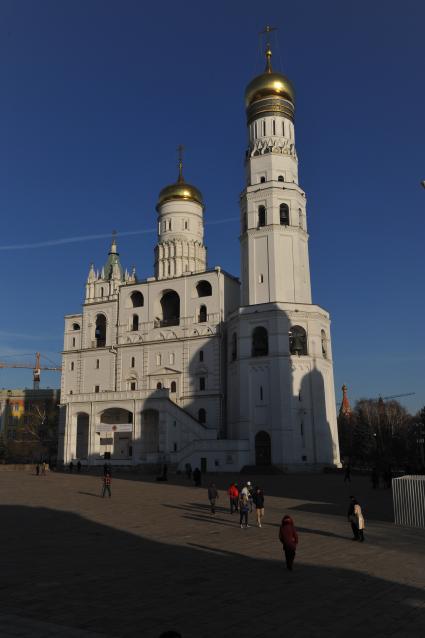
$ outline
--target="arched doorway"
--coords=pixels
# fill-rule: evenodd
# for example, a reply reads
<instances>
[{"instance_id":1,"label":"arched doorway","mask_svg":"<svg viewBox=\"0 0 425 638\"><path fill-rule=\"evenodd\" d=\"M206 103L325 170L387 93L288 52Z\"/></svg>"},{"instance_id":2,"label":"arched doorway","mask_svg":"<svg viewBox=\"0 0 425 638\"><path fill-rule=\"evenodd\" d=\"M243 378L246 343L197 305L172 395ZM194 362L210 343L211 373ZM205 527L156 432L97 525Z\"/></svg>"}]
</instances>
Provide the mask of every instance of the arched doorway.
<instances>
[{"instance_id":1,"label":"arched doorway","mask_svg":"<svg viewBox=\"0 0 425 638\"><path fill-rule=\"evenodd\" d=\"M80 413L77 415L76 432L76 458L80 460L85 460L88 456L89 425L89 415L86 413Z\"/></svg>"},{"instance_id":2,"label":"arched doorway","mask_svg":"<svg viewBox=\"0 0 425 638\"><path fill-rule=\"evenodd\" d=\"M131 458L132 452L132 443L133 415L130 411L120 408L109 408L102 413L100 421L102 428L100 435L100 452L102 456L106 452L110 452L113 460L127 460ZM111 425L110 430L106 429L104 425Z\"/></svg>"},{"instance_id":3,"label":"arched doorway","mask_svg":"<svg viewBox=\"0 0 425 638\"><path fill-rule=\"evenodd\" d=\"M271 439L269 434L265 431L261 431L256 434L255 439L255 462L257 466L266 466L271 464Z\"/></svg>"},{"instance_id":4,"label":"arched doorway","mask_svg":"<svg viewBox=\"0 0 425 638\"><path fill-rule=\"evenodd\" d=\"M141 412L141 454L155 453L159 453L159 414L157 410L148 409Z\"/></svg>"}]
</instances>

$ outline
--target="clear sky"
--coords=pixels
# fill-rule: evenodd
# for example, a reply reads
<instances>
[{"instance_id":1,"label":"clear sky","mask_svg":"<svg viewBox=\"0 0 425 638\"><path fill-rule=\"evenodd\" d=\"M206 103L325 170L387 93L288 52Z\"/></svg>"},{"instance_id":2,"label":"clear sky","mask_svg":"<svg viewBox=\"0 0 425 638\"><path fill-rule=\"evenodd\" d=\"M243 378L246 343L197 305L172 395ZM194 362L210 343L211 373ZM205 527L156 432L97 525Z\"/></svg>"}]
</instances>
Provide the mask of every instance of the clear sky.
<instances>
[{"instance_id":1,"label":"clear sky","mask_svg":"<svg viewBox=\"0 0 425 638\"><path fill-rule=\"evenodd\" d=\"M278 45L274 42L274 67L291 77L297 92L296 128L301 184L307 194L313 300L331 312L336 389L346 382L351 399L416 392L402 401L412 412L425 404L425 313L424 250L425 190L418 185L425 176L425 3L421 0L375 2L330 0L281 1L143 2L136 0L3 0L0 6L0 202L1 218L0 257L1 287L0 359L30 362L36 349L60 363L64 314L80 311L84 285L91 260L99 267L105 260L111 231L116 228L123 265L136 265L139 277L153 275L157 192L176 178L176 145L186 146L185 176L202 191L206 202L206 238L210 266L218 265L239 275L238 198L244 184L243 169L246 134L243 98L245 85L264 68L257 35L267 22L278 27ZM0 387L31 385L31 371L0 370ZM43 385L58 386L59 374L44 373ZM94 235L103 237L59 244L55 240Z\"/></svg>"}]
</instances>

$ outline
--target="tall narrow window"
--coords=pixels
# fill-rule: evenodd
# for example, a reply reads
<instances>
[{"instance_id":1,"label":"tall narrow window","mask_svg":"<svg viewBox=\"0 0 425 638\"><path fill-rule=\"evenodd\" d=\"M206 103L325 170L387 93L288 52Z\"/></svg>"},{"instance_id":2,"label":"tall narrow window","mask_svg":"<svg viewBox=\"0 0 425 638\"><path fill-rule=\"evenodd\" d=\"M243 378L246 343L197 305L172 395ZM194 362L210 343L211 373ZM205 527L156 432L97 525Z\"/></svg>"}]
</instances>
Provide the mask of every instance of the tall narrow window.
<instances>
[{"instance_id":1,"label":"tall narrow window","mask_svg":"<svg viewBox=\"0 0 425 638\"><path fill-rule=\"evenodd\" d=\"M136 382L131 382L130 385L130 390L134 391L135 389L136 391Z\"/></svg>"},{"instance_id":2,"label":"tall narrow window","mask_svg":"<svg viewBox=\"0 0 425 638\"><path fill-rule=\"evenodd\" d=\"M272 123L273 131L273 135L276 135L276 123L274 119Z\"/></svg>"},{"instance_id":3,"label":"tall narrow window","mask_svg":"<svg viewBox=\"0 0 425 638\"><path fill-rule=\"evenodd\" d=\"M72 372L74 369L74 362L71 362L71 368L70 368Z\"/></svg>"},{"instance_id":4,"label":"tall narrow window","mask_svg":"<svg viewBox=\"0 0 425 638\"><path fill-rule=\"evenodd\" d=\"M260 386L260 401L263 401L263 388L264 387Z\"/></svg>"},{"instance_id":5,"label":"tall narrow window","mask_svg":"<svg viewBox=\"0 0 425 638\"><path fill-rule=\"evenodd\" d=\"M96 346L99 347L104 347L106 344L106 316L98 314L96 318L95 328L95 332Z\"/></svg>"},{"instance_id":6,"label":"tall narrow window","mask_svg":"<svg viewBox=\"0 0 425 638\"><path fill-rule=\"evenodd\" d=\"M252 357L263 356L268 356L268 334L267 329L261 326L257 326L254 330L252 334Z\"/></svg>"},{"instance_id":7,"label":"tall narrow window","mask_svg":"<svg viewBox=\"0 0 425 638\"><path fill-rule=\"evenodd\" d=\"M174 353L170 353L169 358L169 362L172 366L175 362L175 355Z\"/></svg>"},{"instance_id":8,"label":"tall narrow window","mask_svg":"<svg viewBox=\"0 0 425 638\"><path fill-rule=\"evenodd\" d=\"M131 360L131 368L134 368L135 366L135 357L132 357Z\"/></svg>"},{"instance_id":9,"label":"tall narrow window","mask_svg":"<svg viewBox=\"0 0 425 638\"><path fill-rule=\"evenodd\" d=\"M172 224L171 220L170 218L168 225L168 229L171 230Z\"/></svg>"},{"instance_id":10,"label":"tall narrow window","mask_svg":"<svg viewBox=\"0 0 425 638\"><path fill-rule=\"evenodd\" d=\"M95 394L96 393L99 393L100 389L100 386L98 385L96 385L94 389Z\"/></svg>"},{"instance_id":11,"label":"tall narrow window","mask_svg":"<svg viewBox=\"0 0 425 638\"><path fill-rule=\"evenodd\" d=\"M201 305L200 307L199 314L199 323L208 321L207 320L207 309L205 305Z\"/></svg>"},{"instance_id":12,"label":"tall narrow window","mask_svg":"<svg viewBox=\"0 0 425 638\"><path fill-rule=\"evenodd\" d=\"M100 365L100 360L98 359L96 359L96 369L99 369Z\"/></svg>"},{"instance_id":13,"label":"tall narrow window","mask_svg":"<svg viewBox=\"0 0 425 638\"><path fill-rule=\"evenodd\" d=\"M289 225L289 208L287 204L284 203L280 205L280 225Z\"/></svg>"},{"instance_id":14,"label":"tall narrow window","mask_svg":"<svg viewBox=\"0 0 425 638\"><path fill-rule=\"evenodd\" d=\"M266 123L264 119L262 125L263 132L263 136L267 135L266 134Z\"/></svg>"},{"instance_id":15,"label":"tall narrow window","mask_svg":"<svg viewBox=\"0 0 425 638\"><path fill-rule=\"evenodd\" d=\"M255 122L254 126L255 134L255 138L259 137L258 136L257 127L257 122Z\"/></svg>"},{"instance_id":16,"label":"tall narrow window","mask_svg":"<svg viewBox=\"0 0 425 638\"><path fill-rule=\"evenodd\" d=\"M282 135L285 136L285 120L282 120Z\"/></svg>"},{"instance_id":17,"label":"tall narrow window","mask_svg":"<svg viewBox=\"0 0 425 638\"><path fill-rule=\"evenodd\" d=\"M205 389L205 377L200 377L199 380L199 387L200 391L204 391Z\"/></svg>"},{"instance_id":18,"label":"tall narrow window","mask_svg":"<svg viewBox=\"0 0 425 638\"><path fill-rule=\"evenodd\" d=\"M325 330L322 329L321 332L321 341L322 355L326 360L327 356L327 342Z\"/></svg>"},{"instance_id":19,"label":"tall narrow window","mask_svg":"<svg viewBox=\"0 0 425 638\"><path fill-rule=\"evenodd\" d=\"M100 296L103 297L104 295L104 289L102 286L100 289Z\"/></svg>"},{"instance_id":20,"label":"tall narrow window","mask_svg":"<svg viewBox=\"0 0 425 638\"><path fill-rule=\"evenodd\" d=\"M266 224L266 210L265 206L259 206L258 209L258 227L264 227Z\"/></svg>"},{"instance_id":21,"label":"tall narrow window","mask_svg":"<svg viewBox=\"0 0 425 638\"><path fill-rule=\"evenodd\" d=\"M174 381L172 381L170 387L171 394L172 393L176 393L176 382Z\"/></svg>"},{"instance_id":22,"label":"tall narrow window","mask_svg":"<svg viewBox=\"0 0 425 638\"><path fill-rule=\"evenodd\" d=\"M161 354L157 354L156 357L156 362L157 366L160 366L162 361L162 357Z\"/></svg>"},{"instance_id":23,"label":"tall narrow window","mask_svg":"<svg viewBox=\"0 0 425 638\"><path fill-rule=\"evenodd\" d=\"M232 361L235 361L237 358L237 334L235 333L232 334L231 353L231 357Z\"/></svg>"},{"instance_id":24,"label":"tall narrow window","mask_svg":"<svg viewBox=\"0 0 425 638\"><path fill-rule=\"evenodd\" d=\"M72 340L72 345L74 348L76 344L76 340L74 337Z\"/></svg>"},{"instance_id":25,"label":"tall narrow window","mask_svg":"<svg viewBox=\"0 0 425 638\"><path fill-rule=\"evenodd\" d=\"M138 331L139 329L139 319L138 315L133 315L132 322L132 331Z\"/></svg>"},{"instance_id":26,"label":"tall narrow window","mask_svg":"<svg viewBox=\"0 0 425 638\"><path fill-rule=\"evenodd\" d=\"M204 361L204 354L203 350L200 350L199 353L199 361L202 362Z\"/></svg>"},{"instance_id":27,"label":"tall narrow window","mask_svg":"<svg viewBox=\"0 0 425 638\"><path fill-rule=\"evenodd\" d=\"M200 408L198 412L198 421L203 424L206 422L206 412L204 408Z\"/></svg>"}]
</instances>

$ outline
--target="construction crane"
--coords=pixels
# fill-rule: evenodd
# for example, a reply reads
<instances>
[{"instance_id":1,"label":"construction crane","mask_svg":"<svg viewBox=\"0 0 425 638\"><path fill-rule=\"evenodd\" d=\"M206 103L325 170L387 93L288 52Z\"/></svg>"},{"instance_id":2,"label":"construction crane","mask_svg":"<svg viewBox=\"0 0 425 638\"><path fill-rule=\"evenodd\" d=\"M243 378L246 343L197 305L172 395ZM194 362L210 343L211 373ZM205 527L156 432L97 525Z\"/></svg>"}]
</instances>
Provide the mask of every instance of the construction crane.
<instances>
[{"instance_id":1,"label":"construction crane","mask_svg":"<svg viewBox=\"0 0 425 638\"><path fill-rule=\"evenodd\" d=\"M412 396L416 394L415 392L411 392L407 393L404 393L396 395L386 396L382 397L381 394L379 397L375 397L370 400L375 401L384 401L391 400L403 397ZM337 402L337 406L341 406L341 402Z\"/></svg>"},{"instance_id":2,"label":"construction crane","mask_svg":"<svg viewBox=\"0 0 425 638\"><path fill-rule=\"evenodd\" d=\"M40 386L41 370L56 371L62 371L62 368L57 366L52 367L46 366L42 366L40 363L40 359L41 355L38 351L35 355L35 366L28 363L8 363L0 361L0 368L16 368L33 369L33 389L38 390Z\"/></svg>"}]
</instances>

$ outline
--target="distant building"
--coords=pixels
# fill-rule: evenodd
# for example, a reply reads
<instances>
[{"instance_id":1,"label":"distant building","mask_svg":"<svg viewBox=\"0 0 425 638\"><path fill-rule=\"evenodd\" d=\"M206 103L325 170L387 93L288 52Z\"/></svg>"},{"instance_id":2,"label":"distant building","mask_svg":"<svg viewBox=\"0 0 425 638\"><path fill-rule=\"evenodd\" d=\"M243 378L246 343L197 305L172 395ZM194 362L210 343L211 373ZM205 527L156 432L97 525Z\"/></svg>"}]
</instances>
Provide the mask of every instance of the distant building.
<instances>
[{"instance_id":1,"label":"distant building","mask_svg":"<svg viewBox=\"0 0 425 638\"><path fill-rule=\"evenodd\" d=\"M11 456L18 458L25 458L29 460L36 458L41 454L47 454L52 448L56 447L58 422L59 418L60 389L1 389L0 394L0 437L4 445L8 445Z\"/></svg>"},{"instance_id":2,"label":"distant building","mask_svg":"<svg viewBox=\"0 0 425 638\"><path fill-rule=\"evenodd\" d=\"M295 98L290 80L271 69L271 49L267 47L265 72L252 80L245 92L247 122L246 183L240 198L241 282L218 267L208 268L204 233L204 202L200 190L184 181L181 161L177 182L162 189L158 199L154 276L142 281L122 267L114 239L102 270L89 269L82 312L65 317L62 387L63 418L59 440L59 456L66 463L78 459L91 465L102 464L105 458L118 465L147 465L167 462L182 470L188 463L203 470L236 471L247 465L275 465L289 470L310 469L339 464L339 456L329 312L312 303L305 193L299 184L294 122Z\"/></svg>"}]
</instances>

